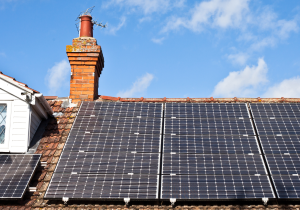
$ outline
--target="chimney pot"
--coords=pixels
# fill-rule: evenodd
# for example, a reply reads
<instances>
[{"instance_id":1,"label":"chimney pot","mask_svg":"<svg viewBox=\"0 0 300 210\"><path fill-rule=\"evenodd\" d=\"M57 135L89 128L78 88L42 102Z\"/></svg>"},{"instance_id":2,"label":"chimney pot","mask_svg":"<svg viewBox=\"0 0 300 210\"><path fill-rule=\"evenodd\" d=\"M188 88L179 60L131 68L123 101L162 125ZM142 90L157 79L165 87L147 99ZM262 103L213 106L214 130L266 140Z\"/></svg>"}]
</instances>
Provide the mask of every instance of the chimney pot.
<instances>
[{"instance_id":1,"label":"chimney pot","mask_svg":"<svg viewBox=\"0 0 300 210\"><path fill-rule=\"evenodd\" d=\"M92 17L88 15L84 15L80 17L80 37L93 37L93 25L91 19L92 21Z\"/></svg>"}]
</instances>

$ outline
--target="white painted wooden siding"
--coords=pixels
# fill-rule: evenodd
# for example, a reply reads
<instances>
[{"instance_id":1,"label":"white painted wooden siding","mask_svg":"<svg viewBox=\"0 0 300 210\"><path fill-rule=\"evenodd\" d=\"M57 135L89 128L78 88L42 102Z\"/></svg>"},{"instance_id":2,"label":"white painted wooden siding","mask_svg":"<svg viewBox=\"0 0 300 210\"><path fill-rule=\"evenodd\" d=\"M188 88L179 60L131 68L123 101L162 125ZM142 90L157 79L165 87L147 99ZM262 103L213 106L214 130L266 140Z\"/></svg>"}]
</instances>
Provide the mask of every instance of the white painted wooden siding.
<instances>
[{"instance_id":1,"label":"white painted wooden siding","mask_svg":"<svg viewBox=\"0 0 300 210\"><path fill-rule=\"evenodd\" d=\"M11 138L9 143L10 145L10 152L17 153L22 153L27 152L29 139L30 129L29 131L30 109L30 105L23 101L19 100L14 100L12 104L11 133Z\"/></svg>"},{"instance_id":2,"label":"white painted wooden siding","mask_svg":"<svg viewBox=\"0 0 300 210\"><path fill-rule=\"evenodd\" d=\"M40 124L42 120L40 116L37 113L32 107L32 106L25 102L26 101L21 100L13 95L6 92L0 89L0 101L11 101L11 112L10 116L10 133L8 141L9 141L8 150L4 150L2 151L0 146L0 152L23 153L27 152L28 146Z\"/></svg>"},{"instance_id":3,"label":"white painted wooden siding","mask_svg":"<svg viewBox=\"0 0 300 210\"><path fill-rule=\"evenodd\" d=\"M6 92L0 89L0 101L3 100L7 100L5 101L9 100L13 100L17 99L17 98L10 94L9 94Z\"/></svg>"},{"instance_id":4,"label":"white painted wooden siding","mask_svg":"<svg viewBox=\"0 0 300 210\"><path fill-rule=\"evenodd\" d=\"M30 136L30 141L31 141L34 135L40 124L42 120L41 118L33 108L31 114L31 115Z\"/></svg>"}]
</instances>

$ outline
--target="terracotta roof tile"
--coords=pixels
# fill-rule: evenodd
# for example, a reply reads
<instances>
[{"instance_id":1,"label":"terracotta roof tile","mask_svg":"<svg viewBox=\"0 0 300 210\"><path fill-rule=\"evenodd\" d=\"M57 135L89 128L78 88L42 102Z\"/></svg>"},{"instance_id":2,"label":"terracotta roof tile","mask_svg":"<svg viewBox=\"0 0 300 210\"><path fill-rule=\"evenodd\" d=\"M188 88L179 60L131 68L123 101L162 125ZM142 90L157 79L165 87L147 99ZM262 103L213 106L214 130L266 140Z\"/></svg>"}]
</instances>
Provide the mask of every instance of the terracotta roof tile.
<instances>
[{"instance_id":1,"label":"terracotta roof tile","mask_svg":"<svg viewBox=\"0 0 300 210\"><path fill-rule=\"evenodd\" d=\"M167 97L161 98L142 98L144 97L138 98L124 98L118 97L104 96L100 95L98 99L95 101L104 101L125 102L143 102L147 103L162 102L171 103L169 102L186 103L238 103L236 102L242 103L240 102L246 103L244 102L255 103L259 102L266 103L280 103L285 102L294 103L298 103L300 102L300 98L283 98L285 97L277 98L259 98L261 97L255 98L236 98L238 97L230 98L212 98L214 97L206 98L188 98L190 97L184 98L165 98Z\"/></svg>"}]
</instances>

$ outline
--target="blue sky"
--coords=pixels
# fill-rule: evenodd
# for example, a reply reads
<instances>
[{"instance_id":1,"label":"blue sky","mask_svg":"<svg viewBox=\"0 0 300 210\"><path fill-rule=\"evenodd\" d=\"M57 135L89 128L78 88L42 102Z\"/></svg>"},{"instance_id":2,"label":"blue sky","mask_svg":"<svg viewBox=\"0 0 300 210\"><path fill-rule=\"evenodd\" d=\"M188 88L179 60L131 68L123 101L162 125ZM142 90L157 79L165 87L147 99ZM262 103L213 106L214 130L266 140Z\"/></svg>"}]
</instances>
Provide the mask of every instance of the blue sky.
<instances>
[{"instance_id":1,"label":"blue sky","mask_svg":"<svg viewBox=\"0 0 300 210\"><path fill-rule=\"evenodd\" d=\"M11 76L46 95L69 96L70 67L65 49L78 35L74 21L80 12L95 5L92 15L95 20L108 24L107 29L94 28L94 36L103 49L105 64L99 83L99 94L103 95L127 97L230 97L300 97L300 40L299 36L300 24L300 0L294 0L187 0L141 0L65 1L43 0L39 1L27 0L0 0L0 71Z\"/></svg>"}]
</instances>

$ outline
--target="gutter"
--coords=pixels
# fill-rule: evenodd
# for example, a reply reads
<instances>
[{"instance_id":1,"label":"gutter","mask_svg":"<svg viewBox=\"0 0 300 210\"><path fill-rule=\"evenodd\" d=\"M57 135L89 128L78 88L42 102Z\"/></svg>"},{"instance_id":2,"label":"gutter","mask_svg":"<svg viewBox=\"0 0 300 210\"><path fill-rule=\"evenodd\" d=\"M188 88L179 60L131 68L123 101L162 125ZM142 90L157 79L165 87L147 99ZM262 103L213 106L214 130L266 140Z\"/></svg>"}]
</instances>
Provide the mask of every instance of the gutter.
<instances>
[{"instance_id":1,"label":"gutter","mask_svg":"<svg viewBox=\"0 0 300 210\"><path fill-rule=\"evenodd\" d=\"M42 93L37 93L33 95L37 98L38 98L48 115L52 116L54 112L53 111L49 104L47 102Z\"/></svg>"}]
</instances>

